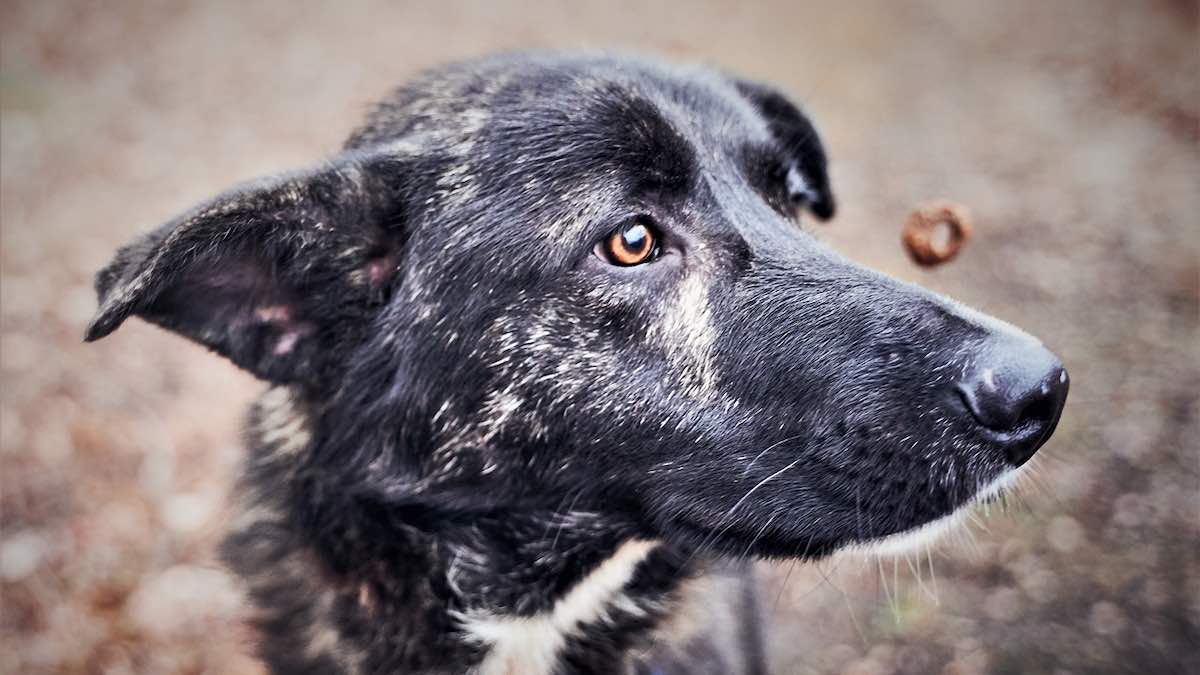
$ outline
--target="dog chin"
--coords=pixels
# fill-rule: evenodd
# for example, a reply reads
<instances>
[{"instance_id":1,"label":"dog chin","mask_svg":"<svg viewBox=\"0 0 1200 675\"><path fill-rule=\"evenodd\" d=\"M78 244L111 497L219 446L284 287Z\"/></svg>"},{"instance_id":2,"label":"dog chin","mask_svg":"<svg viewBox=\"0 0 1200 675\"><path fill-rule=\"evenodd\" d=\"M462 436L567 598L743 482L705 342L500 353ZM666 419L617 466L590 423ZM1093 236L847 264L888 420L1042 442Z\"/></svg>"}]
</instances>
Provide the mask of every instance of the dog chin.
<instances>
[{"instance_id":1,"label":"dog chin","mask_svg":"<svg viewBox=\"0 0 1200 675\"><path fill-rule=\"evenodd\" d=\"M988 484L969 500L949 514L910 529L863 542L855 542L844 547L843 551L883 557L896 557L928 549L938 542L943 536L959 527L968 516L971 509L978 505L998 497L1013 487L1020 480L1024 467L1009 470Z\"/></svg>"}]
</instances>

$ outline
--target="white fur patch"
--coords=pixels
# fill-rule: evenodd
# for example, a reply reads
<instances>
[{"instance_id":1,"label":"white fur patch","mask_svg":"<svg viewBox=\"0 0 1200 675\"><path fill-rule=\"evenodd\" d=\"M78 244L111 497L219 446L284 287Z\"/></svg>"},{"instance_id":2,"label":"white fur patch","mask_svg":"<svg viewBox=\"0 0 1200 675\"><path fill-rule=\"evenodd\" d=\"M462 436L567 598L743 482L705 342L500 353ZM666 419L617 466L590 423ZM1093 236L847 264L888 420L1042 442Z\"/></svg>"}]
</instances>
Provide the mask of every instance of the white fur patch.
<instances>
[{"instance_id":1,"label":"white fur patch","mask_svg":"<svg viewBox=\"0 0 1200 675\"><path fill-rule=\"evenodd\" d=\"M272 454L281 455L296 455L307 447L311 439L311 434L306 416L297 408L290 387L273 387L265 393L260 400L262 415L258 429L259 438Z\"/></svg>"},{"instance_id":2,"label":"white fur patch","mask_svg":"<svg viewBox=\"0 0 1200 675\"><path fill-rule=\"evenodd\" d=\"M689 398L700 401L712 400L717 394L716 370L713 361L713 348L715 333L710 310L707 288L700 274L691 274L682 282L676 295L667 306L660 324L655 332L665 343L668 357L680 376L684 390Z\"/></svg>"},{"instance_id":3,"label":"white fur patch","mask_svg":"<svg viewBox=\"0 0 1200 675\"><path fill-rule=\"evenodd\" d=\"M1019 468L1008 471L993 481L981 490L968 502L951 513L914 529L886 536L882 538L855 544L846 550L888 557L902 556L908 553L925 549L931 546L947 533L958 527L967 516L971 508L1008 489L1018 481L1023 470Z\"/></svg>"},{"instance_id":4,"label":"white fur patch","mask_svg":"<svg viewBox=\"0 0 1200 675\"><path fill-rule=\"evenodd\" d=\"M528 617L505 617L486 612L467 612L457 616L470 640L489 646L489 650L481 663L472 672L476 675L536 675L552 673L560 653L568 638L576 634L581 626L605 618L614 606L626 611L640 611L636 604L623 595L623 589L632 578L637 567L656 546L657 542L642 540L631 540L626 542L556 603L551 611Z\"/></svg>"}]
</instances>

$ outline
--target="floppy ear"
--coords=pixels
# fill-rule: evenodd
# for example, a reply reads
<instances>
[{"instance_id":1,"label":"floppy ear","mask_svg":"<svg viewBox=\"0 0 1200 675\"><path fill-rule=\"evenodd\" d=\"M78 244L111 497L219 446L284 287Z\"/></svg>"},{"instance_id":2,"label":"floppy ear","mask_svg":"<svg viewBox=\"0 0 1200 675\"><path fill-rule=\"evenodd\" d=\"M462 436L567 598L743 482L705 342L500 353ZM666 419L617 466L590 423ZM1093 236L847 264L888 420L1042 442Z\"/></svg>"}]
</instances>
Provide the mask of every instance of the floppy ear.
<instances>
[{"instance_id":1,"label":"floppy ear","mask_svg":"<svg viewBox=\"0 0 1200 675\"><path fill-rule=\"evenodd\" d=\"M85 336L88 342L106 336L133 314L201 343L259 377L277 383L312 381L319 377L332 353L362 332L387 295L399 259L403 236L400 214L402 172L397 161L381 154L349 154L315 170L268 179L237 187L196 208L123 249L95 278L100 307Z\"/></svg>"},{"instance_id":2,"label":"floppy ear","mask_svg":"<svg viewBox=\"0 0 1200 675\"><path fill-rule=\"evenodd\" d=\"M828 221L836 212L836 203L829 184L826 154L819 136L806 115L782 93L768 85L738 79L735 83L740 93L752 102L767 121L771 131L787 156L794 163L793 170L788 173L789 196L796 202L804 205L819 219Z\"/></svg>"}]
</instances>

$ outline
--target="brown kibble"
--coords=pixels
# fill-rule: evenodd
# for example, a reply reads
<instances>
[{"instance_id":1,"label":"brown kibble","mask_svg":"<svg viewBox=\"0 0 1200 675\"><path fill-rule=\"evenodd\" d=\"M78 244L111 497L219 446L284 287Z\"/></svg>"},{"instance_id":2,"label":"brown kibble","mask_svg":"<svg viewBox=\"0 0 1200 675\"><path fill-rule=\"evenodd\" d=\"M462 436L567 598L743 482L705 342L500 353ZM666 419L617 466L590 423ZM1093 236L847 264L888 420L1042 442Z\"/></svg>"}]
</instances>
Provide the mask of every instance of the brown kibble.
<instances>
[{"instance_id":1,"label":"brown kibble","mask_svg":"<svg viewBox=\"0 0 1200 675\"><path fill-rule=\"evenodd\" d=\"M902 231L902 240L911 258L917 263L924 266L934 266L948 261L956 255L971 234L972 226L969 211L963 206L947 200L937 200L926 204L911 213Z\"/></svg>"}]
</instances>

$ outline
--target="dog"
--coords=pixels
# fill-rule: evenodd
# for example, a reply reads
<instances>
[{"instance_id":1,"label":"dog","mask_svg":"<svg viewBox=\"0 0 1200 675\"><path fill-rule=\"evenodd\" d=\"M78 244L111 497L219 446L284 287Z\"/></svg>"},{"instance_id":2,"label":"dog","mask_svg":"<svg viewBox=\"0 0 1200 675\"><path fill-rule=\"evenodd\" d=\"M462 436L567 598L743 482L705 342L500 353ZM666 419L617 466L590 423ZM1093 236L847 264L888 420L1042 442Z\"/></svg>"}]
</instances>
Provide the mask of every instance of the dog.
<instances>
[{"instance_id":1,"label":"dog","mask_svg":"<svg viewBox=\"0 0 1200 675\"><path fill-rule=\"evenodd\" d=\"M1060 360L1036 339L1006 323L851 263L814 239L800 221L832 218L836 209L822 140L805 114L777 88L709 68L673 65L628 55L536 53L489 57L428 71L378 104L335 157L315 167L234 187L121 250L96 279L100 307L85 339L101 339L133 315L192 339L270 384L248 417L246 465L223 558L245 581L261 635L260 654L274 673L765 673L749 559L815 559L847 547L892 548L942 529L970 504L1004 489L1053 431L1065 403L1069 378Z\"/></svg>"}]
</instances>

